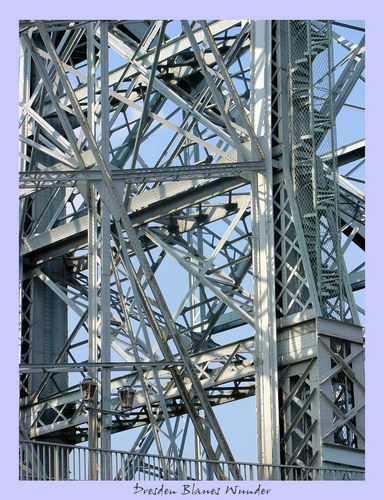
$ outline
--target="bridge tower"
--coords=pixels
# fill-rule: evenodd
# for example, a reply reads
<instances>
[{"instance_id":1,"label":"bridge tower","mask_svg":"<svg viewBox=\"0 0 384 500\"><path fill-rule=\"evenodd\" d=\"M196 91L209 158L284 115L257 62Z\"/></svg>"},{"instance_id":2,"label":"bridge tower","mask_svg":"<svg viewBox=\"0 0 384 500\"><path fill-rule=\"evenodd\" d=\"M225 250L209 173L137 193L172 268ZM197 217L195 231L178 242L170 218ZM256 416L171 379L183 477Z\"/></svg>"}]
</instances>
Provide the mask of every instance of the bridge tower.
<instances>
[{"instance_id":1,"label":"bridge tower","mask_svg":"<svg viewBox=\"0 0 384 500\"><path fill-rule=\"evenodd\" d=\"M113 479L144 464L126 459L117 472L107 450L116 449L177 459L185 457L209 461L209 465L196 471L193 479L243 479L240 468L233 464L226 473L218 461L239 463L245 459L223 426L225 410L246 402L255 413L257 461L259 479L306 479L318 468L364 468L364 352L363 307L365 222L363 113L365 40L361 24L332 21L22 21L20 25L20 437L24 447L31 441L76 445L88 443L88 479ZM56 479L70 479L70 464L63 456L55 462L44 452L28 455L23 447L26 475L34 461ZM180 478L165 465L152 471L155 477ZM243 416L239 411L231 425L241 429Z\"/></svg>"}]
</instances>

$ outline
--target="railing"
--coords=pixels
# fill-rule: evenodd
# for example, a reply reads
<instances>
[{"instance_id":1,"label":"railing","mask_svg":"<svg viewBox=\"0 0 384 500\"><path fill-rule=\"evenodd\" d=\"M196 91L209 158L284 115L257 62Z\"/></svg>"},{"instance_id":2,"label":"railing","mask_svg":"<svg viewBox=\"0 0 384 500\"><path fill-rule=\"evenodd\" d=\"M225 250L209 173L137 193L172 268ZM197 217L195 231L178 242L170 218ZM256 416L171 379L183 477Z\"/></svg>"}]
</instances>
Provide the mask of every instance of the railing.
<instances>
[{"instance_id":1,"label":"railing","mask_svg":"<svg viewBox=\"0 0 384 500\"><path fill-rule=\"evenodd\" d=\"M54 443L26 441L20 441L19 458L19 479L23 481L40 480L82 480L163 481L182 480L186 481L207 480L240 480L244 481L265 480L364 480L365 476L364 470L358 469L333 469L280 465L263 465L245 462L230 462L170 457L113 450L96 449L83 446L72 446Z\"/></svg>"}]
</instances>

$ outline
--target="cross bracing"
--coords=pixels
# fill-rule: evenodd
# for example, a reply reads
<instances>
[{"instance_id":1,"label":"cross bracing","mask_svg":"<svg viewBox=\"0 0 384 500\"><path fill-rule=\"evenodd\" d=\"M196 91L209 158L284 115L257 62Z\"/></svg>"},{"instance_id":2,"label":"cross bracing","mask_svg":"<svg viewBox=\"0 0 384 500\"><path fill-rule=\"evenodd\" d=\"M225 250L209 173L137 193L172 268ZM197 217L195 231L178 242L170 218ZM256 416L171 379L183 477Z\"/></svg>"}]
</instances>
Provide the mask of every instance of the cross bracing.
<instances>
[{"instance_id":1,"label":"cross bracing","mask_svg":"<svg viewBox=\"0 0 384 500\"><path fill-rule=\"evenodd\" d=\"M349 102L352 90L364 83L364 36L357 43L337 33L339 26L327 21L26 21L20 23L20 301L21 425L24 437L74 443L86 441L94 448L110 449L112 435L138 428L141 432L129 441L130 451L180 457L185 454L190 433L195 434L195 453L211 460L235 461L235 456L213 408L245 398L255 398L258 457L260 463L322 465L329 443L364 449L362 372L331 353L340 345L327 341L333 335L315 326L310 350L305 347L306 326L324 317L345 340L344 358L358 343L363 304L354 298L364 287L364 139L352 136L344 146L337 143L337 123L345 108L361 114L363 106ZM339 364L351 382L321 381L317 378L325 361ZM82 400L79 383L87 375L97 383L96 395L91 407ZM123 412L117 391L127 385L136 389L131 412ZM323 410L320 394L334 412L333 421L322 434ZM308 400L296 394L295 383L302 384L315 384ZM300 331L298 347L285 340L285 331ZM341 392L349 391L349 410L341 405ZM222 480L221 467L213 467L213 475ZM357 325L350 336L347 325ZM103 478L108 478L108 466L103 468ZM240 478L236 466L231 476Z\"/></svg>"}]
</instances>

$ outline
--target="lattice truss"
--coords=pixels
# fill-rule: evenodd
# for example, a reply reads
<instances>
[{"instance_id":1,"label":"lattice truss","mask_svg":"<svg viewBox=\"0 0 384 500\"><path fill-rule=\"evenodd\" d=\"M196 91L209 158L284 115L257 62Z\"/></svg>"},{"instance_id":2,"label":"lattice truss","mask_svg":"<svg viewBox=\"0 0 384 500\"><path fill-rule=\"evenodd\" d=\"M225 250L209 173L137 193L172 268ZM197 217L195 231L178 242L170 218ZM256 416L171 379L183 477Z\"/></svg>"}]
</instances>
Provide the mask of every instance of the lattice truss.
<instances>
[{"instance_id":1,"label":"lattice truss","mask_svg":"<svg viewBox=\"0 0 384 500\"><path fill-rule=\"evenodd\" d=\"M357 45L338 35L328 22L266 22L261 35L255 21L64 21L26 22L20 24L20 291L21 425L30 438L57 438L73 442L88 440L92 419L80 396L78 382L89 373L98 382L98 399L94 434L108 443L109 434L137 427L142 429L131 450L182 455L188 428L195 429L207 458L234 459L212 407L264 392L256 377L266 332L272 347L277 327L320 315L358 323L362 308L355 303L353 292L364 287L363 266L347 267L344 257L352 247L364 248L364 196L358 176L363 172L364 145L362 141L337 149L334 124L356 84L363 80L364 41ZM136 389L132 412L123 414L115 392L126 383ZM335 42L345 53L335 64L331 52Z\"/></svg>"},{"instance_id":2,"label":"lattice truss","mask_svg":"<svg viewBox=\"0 0 384 500\"><path fill-rule=\"evenodd\" d=\"M302 466L307 465L314 466L321 462L322 444L341 445L344 449L365 450L364 413L364 373L363 369L364 347L360 338L350 339L325 336L317 332L316 334L307 327L305 349L312 344L318 346L311 349L312 356L308 356L306 360L288 365L283 362L280 369L279 385L281 405L280 416L282 421L281 448L284 455L284 463Z\"/></svg>"}]
</instances>

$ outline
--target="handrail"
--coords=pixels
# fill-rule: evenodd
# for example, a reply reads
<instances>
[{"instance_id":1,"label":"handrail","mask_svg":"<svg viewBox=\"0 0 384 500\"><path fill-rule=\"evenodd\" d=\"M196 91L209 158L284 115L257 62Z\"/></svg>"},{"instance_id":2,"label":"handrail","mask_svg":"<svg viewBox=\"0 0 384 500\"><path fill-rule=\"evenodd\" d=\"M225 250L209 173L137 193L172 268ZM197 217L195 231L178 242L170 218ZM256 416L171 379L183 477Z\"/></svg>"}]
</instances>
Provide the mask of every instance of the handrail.
<instances>
[{"instance_id":1,"label":"handrail","mask_svg":"<svg viewBox=\"0 0 384 500\"><path fill-rule=\"evenodd\" d=\"M273 479L296 480L362 480L365 476L365 469L313 467L294 465L263 464L250 462L234 462L217 460L201 459L168 456L118 450L110 450L79 445L72 445L50 442L35 441L20 439L20 480L84 480L98 478L102 479L129 480L135 479L150 480L185 480L214 479L212 471L213 465L222 469L224 478L229 480L234 466L240 469L241 480ZM94 472L90 471L93 466Z\"/></svg>"}]
</instances>

